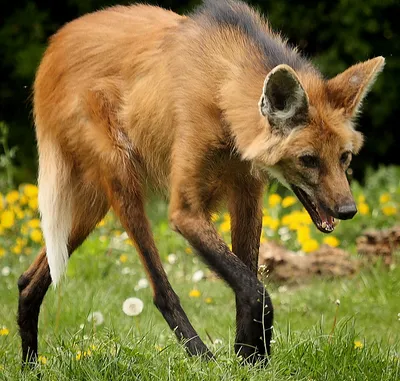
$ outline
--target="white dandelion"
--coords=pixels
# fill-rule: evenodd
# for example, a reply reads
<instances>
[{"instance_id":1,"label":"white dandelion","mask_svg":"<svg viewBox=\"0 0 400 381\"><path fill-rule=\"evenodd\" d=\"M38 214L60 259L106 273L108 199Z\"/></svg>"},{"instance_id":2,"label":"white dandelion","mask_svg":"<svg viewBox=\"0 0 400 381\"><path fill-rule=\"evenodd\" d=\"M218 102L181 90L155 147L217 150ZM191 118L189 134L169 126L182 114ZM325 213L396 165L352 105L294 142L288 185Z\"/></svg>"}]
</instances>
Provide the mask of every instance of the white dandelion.
<instances>
[{"instance_id":1,"label":"white dandelion","mask_svg":"<svg viewBox=\"0 0 400 381\"><path fill-rule=\"evenodd\" d=\"M201 270L199 270L195 272L192 276L192 281L194 282L198 282L204 278L204 272Z\"/></svg>"},{"instance_id":2,"label":"white dandelion","mask_svg":"<svg viewBox=\"0 0 400 381\"><path fill-rule=\"evenodd\" d=\"M214 345L222 345L223 343L224 342L220 339L218 338L214 340Z\"/></svg>"},{"instance_id":3,"label":"white dandelion","mask_svg":"<svg viewBox=\"0 0 400 381\"><path fill-rule=\"evenodd\" d=\"M11 271L10 267L7 266L3 268L1 272L2 276L6 276L5 277L10 275Z\"/></svg>"},{"instance_id":4,"label":"white dandelion","mask_svg":"<svg viewBox=\"0 0 400 381\"><path fill-rule=\"evenodd\" d=\"M132 273L131 269L129 267L125 267L121 270L121 274L126 275L128 275Z\"/></svg>"},{"instance_id":5,"label":"white dandelion","mask_svg":"<svg viewBox=\"0 0 400 381\"><path fill-rule=\"evenodd\" d=\"M104 320L103 314L101 312L97 311L95 312L91 312L93 313L89 314L87 321L90 323L92 323L96 326L103 324Z\"/></svg>"},{"instance_id":6,"label":"white dandelion","mask_svg":"<svg viewBox=\"0 0 400 381\"><path fill-rule=\"evenodd\" d=\"M126 299L123 304L122 309L125 314L129 316L136 316L140 314L143 311L144 305L143 301L138 298L134 297L133 297Z\"/></svg>"},{"instance_id":7,"label":"white dandelion","mask_svg":"<svg viewBox=\"0 0 400 381\"><path fill-rule=\"evenodd\" d=\"M172 253L168 255L167 258L168 263L172 265L176 263L177 261L177 256L174 254Z\"/></svg>"},{"instance_id":8,"label":"white dandelion","mask_svg":"<svg viewBox=\"0 0 400 381\"><path fill-rule=\"evenodd\" d=\"M137 290L143 289L148 287L149 283L147 279L145 278L141 278L143 279L140 279L134 289Z\"/></svg>"}]
</instances>

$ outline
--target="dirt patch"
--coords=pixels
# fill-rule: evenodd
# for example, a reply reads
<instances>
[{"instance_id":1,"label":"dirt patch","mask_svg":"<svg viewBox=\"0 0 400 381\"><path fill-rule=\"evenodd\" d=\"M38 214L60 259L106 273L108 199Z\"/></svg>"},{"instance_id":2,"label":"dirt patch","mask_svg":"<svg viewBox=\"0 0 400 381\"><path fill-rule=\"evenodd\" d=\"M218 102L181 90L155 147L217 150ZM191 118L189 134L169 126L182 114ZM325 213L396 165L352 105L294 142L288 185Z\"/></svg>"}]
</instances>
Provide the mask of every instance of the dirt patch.
<instances>
[{"instance_id":1,"label":"dirt patch","mask_svg":"<svg viewBox=\"0 0 400 381\"><path fill-rule=\"evenodd\" d=\"M351 257L351 255L343 250L324 245L318 250L310 254L304 255L288 250L276 243L272 242L268 242L260 246L259 264L261 273L267 272L269 279L279 282L292 283L303 283L317 276L328 278L349 276L355 273L359 269L360 265L359 261Z\"/></svg>"},{"instance_id":2,"label":"dirt patch","mask_svg":"<svg viewBox=\"0 0 400 381\"><path fill-rule=\"evenodd\" d=\"M385 264L388 265L392 264L394 252L400 248L400 226L396 226L392 228L380 231L376 230L369 230L356 239L357 249L358 253L366 258L370 262L375 263L378 259L382 259Z\"/></svg>"}]
</instances>

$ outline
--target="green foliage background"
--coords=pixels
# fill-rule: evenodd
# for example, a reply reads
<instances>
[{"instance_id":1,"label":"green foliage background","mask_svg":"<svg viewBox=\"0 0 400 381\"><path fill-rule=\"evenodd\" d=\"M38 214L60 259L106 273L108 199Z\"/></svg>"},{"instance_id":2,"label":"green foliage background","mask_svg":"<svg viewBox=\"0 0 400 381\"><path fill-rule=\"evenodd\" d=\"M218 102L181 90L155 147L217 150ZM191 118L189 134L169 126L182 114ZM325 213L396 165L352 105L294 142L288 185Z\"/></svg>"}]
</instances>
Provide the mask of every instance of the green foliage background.
<instances>
[{"instance_id":1,"label":"green foliage background","mask_svg":"<svg viewBox=\"0 0 400 381\"><path fill-rule=\"evenodd\" d=\"M367 167L382 164L400 164L400 156L397 151L396 141L400 141L400 130L398 126L400 95L400 42L397 16L400 10L399 0L367 0L363 1L339 0L332 1L290 0L275 1L269 0L247 0L268 16L273 27L288 37L291 43L299 45L300 49L316 63L327 77L333 76L356 62L381 55L386 58L386 67L364 103L364 111L359 120L360 129L364 132L367 138L365 147L354 164L355 176L360 179ZM133 1L121 0L66 0L62 1L42 0L15 0L3 3L0 20L0 121L5 121L10 129L10 146L18 145L19 149L16 156L17 174L17 181L25 181L34 179L36 171L36 151L31 109L31 89L36 68L45 49L48 37L65 23L85 13L118 3L127 5ZM169 8L180 13L189 11L201 1L197 0L183 1L177 0L151 0L146 2Z\"/></svg>"}]
</instances>

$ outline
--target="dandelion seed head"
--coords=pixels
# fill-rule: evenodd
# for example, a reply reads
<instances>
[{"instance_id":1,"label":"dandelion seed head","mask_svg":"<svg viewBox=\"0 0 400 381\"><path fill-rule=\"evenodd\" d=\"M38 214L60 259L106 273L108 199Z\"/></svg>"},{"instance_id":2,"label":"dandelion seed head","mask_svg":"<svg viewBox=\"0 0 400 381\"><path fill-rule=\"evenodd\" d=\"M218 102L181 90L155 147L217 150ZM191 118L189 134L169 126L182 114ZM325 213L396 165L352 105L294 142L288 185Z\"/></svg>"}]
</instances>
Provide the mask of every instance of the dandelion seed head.
<instances>
[{"instance_id":1,"label":"dandelion seed head","mask_svg":"<svg viewBox=\"0 0 400 381\"><path fill-rule=\"evenodd\" d=\"M143 311L144 305L143 301L140 299L135 297L131 297L131 298L126 299L123 304L122 309L125 314L129 316L136 316L138 315Z\"/></svg>"},{"instance_id":2,"label":"dandelion seed head","mask_svg":"<svg viewBox=\"0 0 400 381\"><path fill-rule=\"evenodd\" d=\"M122 267L121 274L123 275L127 275L131 274L131 269L128 267L124 267L123 269Z\"/></svg>"},{"instance_id":3,"label":"dandelion seed head","mask_svg":"<svg viewBox=\"0 0 400 381\"><path fill-rule=\"evenodd\" d=\"M147 279L145 278L141 278L143 279L140 279L135 287L135 290L139 290L142 289L147 288L149 284Z\"/></svg>"},{"instance_id":4,"label":"dandelion seed head","mask_svg":"<svg viewBox=\"0 0 400 381\"><path fill-rule=\"evenodd\" d=\"M195 272L192 277L192 281L194 282L198 282L203 279L205 274L204 273L202 270L199 270Z\"/></svg>"},{"instance_id":5,"label":"dandelion seed head","mask_svg":"<svg viewBox=\"0 0 400 381\"><path fill-rule=\"evenodd\" d=\"M98 311L89 314L88 319L87 319L89 323L93 323L96 326L103 324L104 320L104 317L102 313Z\"/></svg>"},{"instance_id":6,"label":"dandelion seed head","mask_svg":"<svg viewBox=\"0 0 400 381\"><path fill-rule=\"evenodd\" d=\"M172 265L176 263L178 258L177 257L175 254L172 253L168 255L167 258L168 263Z\"/></svg>"}]
</instances>

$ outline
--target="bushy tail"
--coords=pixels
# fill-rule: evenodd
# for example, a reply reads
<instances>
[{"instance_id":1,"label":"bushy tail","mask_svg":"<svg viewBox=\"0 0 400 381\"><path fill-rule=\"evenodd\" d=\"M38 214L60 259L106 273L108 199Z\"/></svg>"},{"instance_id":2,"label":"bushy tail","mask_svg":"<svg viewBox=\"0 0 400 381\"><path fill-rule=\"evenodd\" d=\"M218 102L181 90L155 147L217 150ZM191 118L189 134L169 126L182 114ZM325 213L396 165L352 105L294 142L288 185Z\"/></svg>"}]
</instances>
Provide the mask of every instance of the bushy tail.
<instances>
[{"instance_id":1,"label":"bushy tail","mask_svg":"<svg viewBox=\"0 0 400 381\"><path fill-rule=\"evenodd\" d=\"M39 177L38 181L39 191L39 208L41 215L41 224L45 242L48 262L50 270L50 273L54 286L59 282L67 267L68 255L68 239L71 231L72 221L72 195L71 166L66 160L60 148L57 144L44 142L39 145Z\"/></svg>"}]
</instances>

